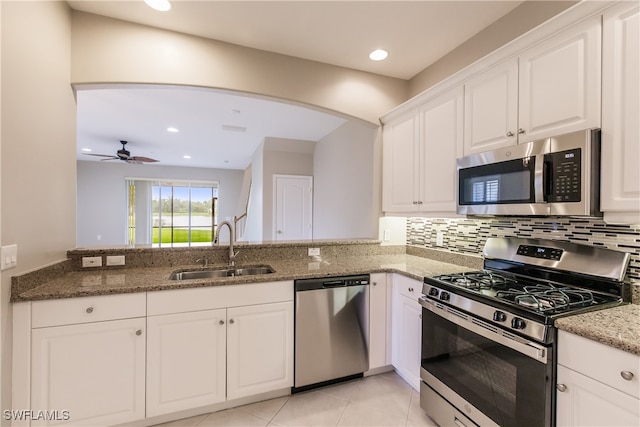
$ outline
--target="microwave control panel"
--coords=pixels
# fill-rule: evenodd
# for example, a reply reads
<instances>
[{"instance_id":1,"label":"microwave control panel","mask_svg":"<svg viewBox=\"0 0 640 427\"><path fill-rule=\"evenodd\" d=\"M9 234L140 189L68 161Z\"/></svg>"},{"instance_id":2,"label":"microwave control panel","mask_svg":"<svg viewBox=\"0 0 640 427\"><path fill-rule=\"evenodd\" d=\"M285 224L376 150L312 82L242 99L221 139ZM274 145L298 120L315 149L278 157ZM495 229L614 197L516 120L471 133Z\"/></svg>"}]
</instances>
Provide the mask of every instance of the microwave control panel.
<instances>
[{"instance_id":1,"label":"microwave control panel","mask_svg":"<svg viewBox=\"0 0 640 427\"><path fill-rule=\"evenodd\" d=\"M581 202L581 148L574 149L546 154L545 157L551 167L551 189L549 202Z\"/></svg>"}]
</instances>

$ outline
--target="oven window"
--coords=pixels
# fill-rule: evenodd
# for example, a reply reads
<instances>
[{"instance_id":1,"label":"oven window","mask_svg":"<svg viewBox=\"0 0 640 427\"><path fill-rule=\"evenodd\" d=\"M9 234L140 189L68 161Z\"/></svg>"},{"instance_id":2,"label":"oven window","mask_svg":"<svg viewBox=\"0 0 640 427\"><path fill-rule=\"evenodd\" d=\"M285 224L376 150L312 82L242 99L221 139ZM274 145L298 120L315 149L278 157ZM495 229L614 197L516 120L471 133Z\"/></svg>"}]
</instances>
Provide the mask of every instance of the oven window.
<instances>
[{"instance_id":1,"label":"oven window","mask_svg":"<svg viewBox=\"0 0 640 427\"><path fill-rule=\"evenodd\" d=\"M502 426L544 426L549 413L548 403L550 399L547 395L548 377L547 366L512 349L469 331L423 308L422 367L441 382L498 424Z\"/></svg>"}]
</instances>

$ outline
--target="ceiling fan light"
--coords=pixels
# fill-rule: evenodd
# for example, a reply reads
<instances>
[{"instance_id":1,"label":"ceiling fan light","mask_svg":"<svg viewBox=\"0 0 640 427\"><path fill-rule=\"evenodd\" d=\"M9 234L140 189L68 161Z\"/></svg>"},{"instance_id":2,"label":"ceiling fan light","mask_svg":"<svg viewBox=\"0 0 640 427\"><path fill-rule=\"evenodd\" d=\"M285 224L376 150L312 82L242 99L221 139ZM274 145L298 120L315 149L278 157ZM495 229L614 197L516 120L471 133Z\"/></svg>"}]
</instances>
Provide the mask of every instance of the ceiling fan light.
<instances>
[{"instance_id":1,"label":"ceiling fan light","mask_svg":"<svg viewBox=\"0 0 640 427\"><path fill-rule=\"evenodd\" d=\"M147 5L155 10L160 11L167 11L171 9L171 5L169 1L167 0L144 0Z\"/></svg>"},{"instance_id":2,"label":"ceiling fan light","mask_svg":"<svg viewBox=\"0 0 640 427\"><path fill-rule=\"evenodd\" d=\"M386 59L388 55L388 51L381 49L376 49L369 54L369 58L372 60L376 61L380 61Z\"/></svg>"}]
</instances>

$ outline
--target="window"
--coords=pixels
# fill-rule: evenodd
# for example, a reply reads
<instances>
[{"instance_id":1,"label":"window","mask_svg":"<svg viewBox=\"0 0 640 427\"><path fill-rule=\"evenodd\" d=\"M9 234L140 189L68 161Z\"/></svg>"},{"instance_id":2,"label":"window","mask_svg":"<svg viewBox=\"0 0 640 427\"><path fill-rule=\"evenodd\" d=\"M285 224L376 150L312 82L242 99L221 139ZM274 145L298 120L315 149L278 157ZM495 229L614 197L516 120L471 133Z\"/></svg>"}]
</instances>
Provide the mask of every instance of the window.
<instances>
[{"instance_id":1,"label":"window","mask_svg":"<svg viewBox=\"0 0 640 427\"><path fill-rule=\"evenodd\" d=\"M133 179L128 181L129 195L129 244L150 244L155 247L159 247L211 245L215 238L216 216L216 210L218 195L218 186L216 182L171 181L156 180Z\"/></svg>"}]
</instances>

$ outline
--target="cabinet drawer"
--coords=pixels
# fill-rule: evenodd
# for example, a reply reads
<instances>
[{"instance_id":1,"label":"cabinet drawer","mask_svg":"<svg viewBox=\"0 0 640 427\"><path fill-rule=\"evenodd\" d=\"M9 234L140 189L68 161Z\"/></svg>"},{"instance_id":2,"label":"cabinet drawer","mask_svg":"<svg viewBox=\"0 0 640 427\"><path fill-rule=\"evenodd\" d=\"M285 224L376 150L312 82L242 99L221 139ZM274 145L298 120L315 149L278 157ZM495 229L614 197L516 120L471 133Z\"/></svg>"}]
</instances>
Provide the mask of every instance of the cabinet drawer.
<instances>
[{"instance_id":1,"label":"cabinet drawer","mask_svg":"<svg viewBox=\"0 0 640 427\"><path fill-rule=\"evenodd\" d=\"M640 357L635 355L564 331L559 331L558 338L558 363L575 371L637 398L640 393ZM623 374L629 378L629 374L633 375L631 379L624 379Z\"/></svg>"},{"instance_id":2,"label":"cabinet drawer","mask_svg":"<svg viewBox=\"0 0 640 427\"><path fill-rule=\"evenodd\" d=\"M401 295L405 296L417 302L421 294L422 290L422 283L416 280L411 279L401 275L395 275L394 279L394 283L396 291Z\"/></svg>"},{"instance_id":3,"label":"cabinet drawer","mask_svg":"<svg viewBox=\"0 0 640 427\"><path fill-rule=\"evenodd\" d=\"M146 293L140 293L121 295L110 295L91 297L86 297L41 301L32 302L32 327L36 328L61 325L76 324L118 319L122 319L146 316Z\"/></svg>"},{"instance_id":4,"label":"cabinet drawer","mask_svg":"<svg viewBox=\"0 0 640 427\"><path fill-rule=\"evenodd\" d=\"M178 313L260 304L289 301L293 301L293 281L284 281L282 282L269 282L235 285L226 285L196 288L169 290L147 293L148 316Z\"/></svg>"}]
</instances>

